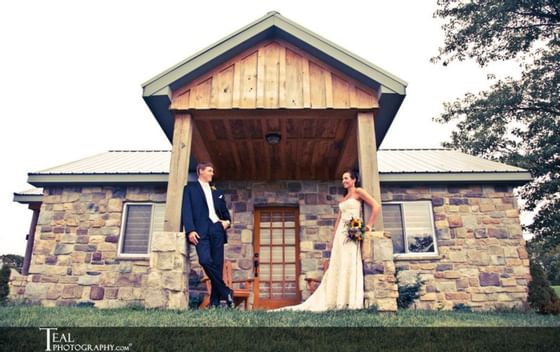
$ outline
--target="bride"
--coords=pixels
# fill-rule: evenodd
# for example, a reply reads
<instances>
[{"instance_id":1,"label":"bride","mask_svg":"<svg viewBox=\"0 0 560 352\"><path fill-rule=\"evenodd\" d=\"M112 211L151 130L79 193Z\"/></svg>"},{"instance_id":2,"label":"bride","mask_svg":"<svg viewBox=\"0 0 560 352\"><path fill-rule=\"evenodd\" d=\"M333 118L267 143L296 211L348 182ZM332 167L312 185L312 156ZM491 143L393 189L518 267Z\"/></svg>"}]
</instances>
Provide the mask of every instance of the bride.
<instances>
[{"instance_id":1,"label":"bride","mask_svg":"<svg viewBox=\"0 0 560 352\"><path fill-rule=\"evenodd\" d=\"M331 256L320 285L306 301L298 305L280 308L272 311L282 311L286 310L299 311L322 311L334 309L361 309L364 305L363 271L361 255L360 243L347 240L347 230L344 224L351 218L361 218L361 206L362 200L372 207L372 213L367 223L368 228L372 228L381 206L363 189L358 187L358 174L354 171L346 171L342 176L342 184L345 189L345 196L339 204L339 211L331 244Z\"/></svg>"}]
</instances>

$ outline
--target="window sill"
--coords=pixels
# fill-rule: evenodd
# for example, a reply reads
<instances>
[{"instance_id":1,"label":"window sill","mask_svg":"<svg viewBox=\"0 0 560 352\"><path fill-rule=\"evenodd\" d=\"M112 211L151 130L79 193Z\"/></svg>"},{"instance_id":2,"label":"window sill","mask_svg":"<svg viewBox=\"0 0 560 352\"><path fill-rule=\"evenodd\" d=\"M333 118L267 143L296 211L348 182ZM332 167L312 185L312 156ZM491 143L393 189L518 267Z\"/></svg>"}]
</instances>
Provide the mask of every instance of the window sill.
<instances>
[{"instance_id":1,"label":"window sill","mask_svg":"<svg viewBox=\"0 0 560 352\"><path fill-rule=\"evenodd\" d=\"M393 256L394 260L394 261L398 261L419 260L437 260L442 259L442 256L436 253L427 255L407 254L397 254Z\"/></svg>"},{"instance_id":2,"label":"window sill","mask_svg":"<svg viewBox=\"0 0 560 352\"><path fill-rule=\"evenodd\" d=\"M118 256L114 259L121 261L145 261L150 259L149 255L145 255L147 256Z\"/></svg>"}]
</instances>

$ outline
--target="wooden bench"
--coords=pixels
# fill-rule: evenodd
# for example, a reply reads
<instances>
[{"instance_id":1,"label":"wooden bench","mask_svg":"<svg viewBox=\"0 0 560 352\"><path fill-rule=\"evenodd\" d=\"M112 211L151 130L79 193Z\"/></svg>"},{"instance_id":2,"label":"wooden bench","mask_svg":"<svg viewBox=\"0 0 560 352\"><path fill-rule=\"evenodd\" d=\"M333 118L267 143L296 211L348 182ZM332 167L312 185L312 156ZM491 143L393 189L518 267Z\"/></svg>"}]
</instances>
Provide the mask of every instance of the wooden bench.
<instances>
[{"instance_id":1,"label":"wooden bench","mask_svg":"<svg viewBox=\"0 0 560 352\"><path fill-rule=\"evenodd\" d=\"M254 279L240 280L233 280L232 275L232 263L228 260L224 260L223 279L225 284L233 290L233 296L234 302L237 307L240 303L244 303L244 309L247 310L248 308L248 299L250 295L251 291L251 283ZM200 308L207 308L209 304L210 298L211 286L211 282L205 272L202 280L206 285L207 291L200 305ZM234 288L232 284L236 284L240 284L240 288Z\"/></svg>"}]
</instances>

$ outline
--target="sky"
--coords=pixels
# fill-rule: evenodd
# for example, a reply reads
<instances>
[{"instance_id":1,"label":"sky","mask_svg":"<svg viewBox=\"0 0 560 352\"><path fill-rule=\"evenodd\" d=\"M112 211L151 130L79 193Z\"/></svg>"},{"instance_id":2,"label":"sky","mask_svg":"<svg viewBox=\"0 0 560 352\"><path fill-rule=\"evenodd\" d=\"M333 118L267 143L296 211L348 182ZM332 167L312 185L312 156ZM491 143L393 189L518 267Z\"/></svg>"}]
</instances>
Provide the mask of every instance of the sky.
<instances>
[{"instance_id":1,"label":"sky","mask_svg":"<svg viewBox=\"0 0 560 352\"><path fill-rule=\"evenodd\" d=\"M218 1L105 1L18 0L1 2L0 7L0 127L1 158L3 169L0 187L0 211L3 227L0 233L0 254L24 254L32 212L24 205L13 202L13 193L34 188L26 182L28 173L52 167L109 150L170 149L170 144L142 99L141 84L186 58L273 10L408 82L407 95L380 148L439 148L449 137L453 126L435 123L431 119L443 112L443 103L490 86L486 75L493 73L500 77L517 74L515 63L499 63L483 69L473 62L453 63L447 67L429 62L443 43L442 21L432 17L436 7L436 0L304 1L300 0Z\"/></svg>"}]
</instances>

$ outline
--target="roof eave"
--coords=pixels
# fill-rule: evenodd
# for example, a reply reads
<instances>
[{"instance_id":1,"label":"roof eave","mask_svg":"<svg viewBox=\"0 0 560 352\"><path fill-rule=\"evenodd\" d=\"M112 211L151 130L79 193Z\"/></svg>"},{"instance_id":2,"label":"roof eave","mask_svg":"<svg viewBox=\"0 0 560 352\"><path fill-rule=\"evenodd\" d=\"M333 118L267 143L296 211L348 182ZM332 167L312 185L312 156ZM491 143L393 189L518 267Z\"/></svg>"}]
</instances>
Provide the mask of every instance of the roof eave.
<instances>
[{"instance_id":1,"label":"roof eave","mask_svg":"<svg viewBox=\"0 0 560 352\"><path fill-rule=\"evenodd\" d=\"M22 204L24 204L41 203L43 199L43 195L27 194L13 193L13 201Z\"/></svg>"},{"instance_id":2,"label":"roof eave","mask_svg":"<svg viewBox=\"0 0 560 352\"><path fill-rule=\"evenodd\" d=\"M533 180L532 179L529 172L442 172L438 173L430 172L410 172L394 173L380 172L380 183L463 183L503 183L515 186L522 185ZM28 182L37 187L41 187L57 185L98 184L104 185L141 184L167 184L168 180L168 173L153 173L149 174L133 173L126 174L29 174ZM189 181L195 181L196 177L195 172L189 172Z\"/></svg>"},{"instance_id":3,"label":"roof eave","mask_svg":"<svg viewBox=\"0 0 560 352\"><path fill-rule=\"evenodd\" d=\"M509 184L513 186L521 186L533 180L529 172L521 172L442 172L436 173L432 172L396 173L386 173L380 172L380 179L381 183L460 183L464 184L473 183L479 184L484 183L500 183Z\"/></svg>"}]
</instances>

